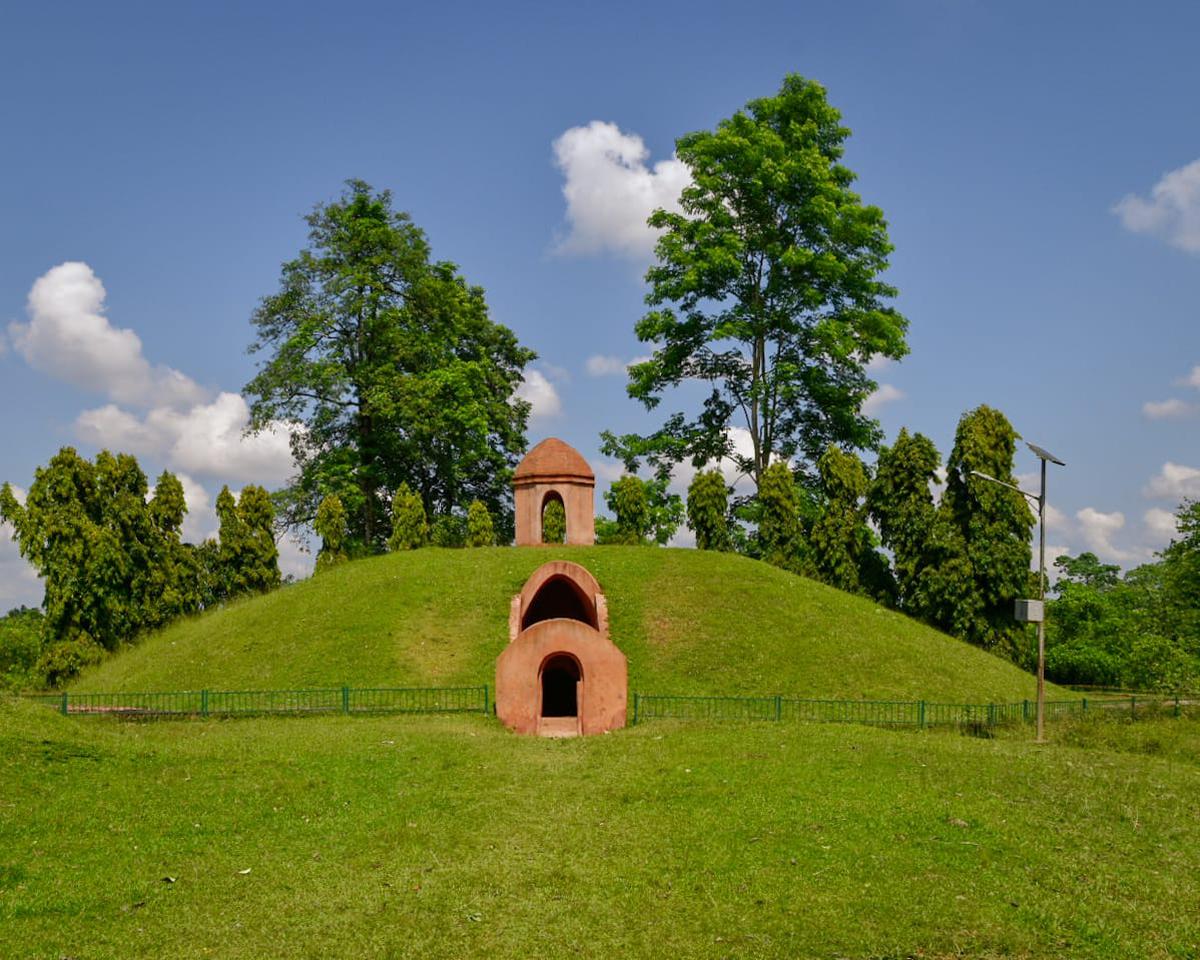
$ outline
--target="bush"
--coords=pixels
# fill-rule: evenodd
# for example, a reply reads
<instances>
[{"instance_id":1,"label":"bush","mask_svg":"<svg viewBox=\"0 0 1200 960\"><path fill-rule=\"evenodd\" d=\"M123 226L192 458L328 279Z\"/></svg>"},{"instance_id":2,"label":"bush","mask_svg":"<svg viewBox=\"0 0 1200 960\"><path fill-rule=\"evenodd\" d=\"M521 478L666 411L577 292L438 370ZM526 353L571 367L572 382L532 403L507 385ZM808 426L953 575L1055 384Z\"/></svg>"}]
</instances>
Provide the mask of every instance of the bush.
<instances>
[{"instance_id":1,"label":"bush","mask_svg":"<svg viewBox=\"0 0 1200 960\"><path fill-rule=\"evenodd\" d=\"M428 539L429 533L425 508L420 496L411 490L406 483L401 485L394 495L392 511L393 521L393 530L389 543L389 549L393 551L418 548L425 545Z\"/></svg>"},{"instance_id":2,"label":"bush","mask_svg":"<svg viewBox=\"0 0 1200 960\"><path fill-rule=\"evenodd\" d=\"M565 541L566 531L566 524L565 509L561 501L556 499L547 502L543 510L542 527L543 531L542 538L543 543L560 544Z\"/></svg>"},{"instance_id":3,"label":"bush","mask_svg":"<svg viewBox=\"0 0 1200 960\"><path fill-rule=\"evenodd\" d=\"M436 518L430 533L430 539L433 546L445 548L461 548L466 546L468 534L468 522L465 517L457 515L444 515Z\"/></svg>"},{"instance_id":4,"label":"bush","mask_svg":"<svg viewBox=\"0 0 1200 960\"><path fill-rule=\"evenodd\" d=\"M16 690L32 684L36 676L35 668L43 648L43 616L39 610L21 607L13 610L0 620L0 689Z\"/></svg>"},{"instance_id":5,"label":"bush","mask_svg":"<svg viewBox=\"0 0 1200 960\"><path fill-rule=\"evenodd\" d=\"M495 535L493 522L490 514L485 504L478 500L473 500L469 506L467 517L467 545L471 547L478 547L493 546L495 542Z\"/></svg>"},{"instance_id":6,"label":"bush","mask_svg":"<svg viewBox=\"0 0 1200 960\"><path fill-rule=\"evenodd\" d=\"M613 542L635 545L643 543L652 527L651 511L645 483L634 475L626 474L612 484L605 496L606 503L616 516L617 537Z\"/></svg>"},{"instance_id":7,"label":"bush","mask_svg":"<svg viewBox=\"0 0 1200 960\"><path fill-rule=\"evenodd\" d=\"M74 639L57 643L47 648L40 658L35 670L43 679L46 686L56 688L77 676L84 668L97 664L105 657L104 649L86 634L78 634Z\"/></svg>"},{"instance_id":8,"label":"bush","mask_svg":"<svg viewBox=\"0 0 1200 960\"><path fill-rule=\"evenodd\" d=\"M346 561L345 543L347 532L347 519L345 509L340 499L335 495L328 495L320 502L314 525L315 532L322 538L322 545L317 557L314 572L318 572Z\"/></svg>"},{"instance_id":9,"label":"bush","mask_svg":"<svg viewBox=\"0 0 1200 960\"><path fill-rule=\"evenodd\" d=\"M703 550L729 550L731 545L727 519L728 507L728 490L723 475L716 470L697 473L689 486L687 500L687 525L695 534L697 548Z\"/></svg>"}]
</instances>

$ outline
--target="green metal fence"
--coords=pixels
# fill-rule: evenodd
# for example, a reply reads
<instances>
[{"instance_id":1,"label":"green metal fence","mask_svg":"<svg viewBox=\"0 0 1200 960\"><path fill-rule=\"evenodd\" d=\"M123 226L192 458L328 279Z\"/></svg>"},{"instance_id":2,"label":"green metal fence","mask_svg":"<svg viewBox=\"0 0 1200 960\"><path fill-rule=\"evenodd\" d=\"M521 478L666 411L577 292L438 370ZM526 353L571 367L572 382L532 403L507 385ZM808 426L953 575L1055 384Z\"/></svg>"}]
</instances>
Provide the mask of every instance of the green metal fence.
<instances>
[{"instance_id":1,"label":"green metal fence","mask_svg":"<svg viewBox=\"0 0 1200 960\"><path fill-rule=\"evenodd\" d=\"M289 715L383 713L427 714L456 713L488 713L490 709L489 688L485 685L468 687L414 688L320 688L287 690L193 691L139 693L71 693L33 695L28 698L55 707L64 715L108 715L128 717L220 717L283 714Z\"/></svg>"},{"instance_id":2,"label":"green metal fence","mask_svg":"<svg viewBox=\"0 0 1200 960\"><path fill-rule=\"evenodd\" d=\"M1036 700L992 703L945 703L920 700L910 701L803 699L779 695L751 697L671 696L634 693L632 719L633 724L659 719L704 720L724 721L751 720L817 722L916 727L953 726L971 728L1035 722ZM1180 716L1182 707L1179 698L1160 698L1151 702L1146 698L1125 697L1095 700L1083 699L1045 701L1046 719L1085 715L1089 711L1119 712L1135 719L1150 708Z\"/></svg>"}]
</instances>

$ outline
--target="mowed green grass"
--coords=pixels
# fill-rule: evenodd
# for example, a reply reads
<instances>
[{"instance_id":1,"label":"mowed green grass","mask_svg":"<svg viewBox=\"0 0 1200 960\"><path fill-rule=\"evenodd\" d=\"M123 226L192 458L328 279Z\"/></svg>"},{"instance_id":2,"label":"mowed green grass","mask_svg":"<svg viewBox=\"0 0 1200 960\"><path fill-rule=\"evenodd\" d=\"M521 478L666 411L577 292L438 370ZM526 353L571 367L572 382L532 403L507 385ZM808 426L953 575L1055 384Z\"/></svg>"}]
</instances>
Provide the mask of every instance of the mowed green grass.
<instances>
[{"instance_id":1,"label":"mowed green grass","mask_svg":"<svg viewBox=\"0 0 1200 960\"><path fill-rule=\"evenodd\" d=\"M59 717L42 706L0 704L0 956L57 958L540 957L1028 957L1177 958L1197 956L1200 924L1200 724L1186 720L1051 726L1055 743L1037 748L1025 728L995 740L833 725L745 724L727 726L648 724L600 737L558 742L513 736L489 718L321 718L141 723Z\"/></svg>"},{"instance_id":2,"label":"mowed green grass","mask_svg":"<svg viewBox=\"0 0 1200 960\"><path fill-rule=\"evenodd\" d=\"M597 576L608 598L612 637L629 658L630 690L663 694L781 694L825 698L920 699L960 702L1018 700L1034 696L1034 680L1008 663L871 602L742 557L696 551L624 547L528 549L422 550L357 561L293 586L176 624L89 671L72 689L83 691L128 691L365 686L474 685L493 682L495 659L507 643L509 602L536 567L550 559L566 558L583 564Z\"/></svg>"}]
</instances>

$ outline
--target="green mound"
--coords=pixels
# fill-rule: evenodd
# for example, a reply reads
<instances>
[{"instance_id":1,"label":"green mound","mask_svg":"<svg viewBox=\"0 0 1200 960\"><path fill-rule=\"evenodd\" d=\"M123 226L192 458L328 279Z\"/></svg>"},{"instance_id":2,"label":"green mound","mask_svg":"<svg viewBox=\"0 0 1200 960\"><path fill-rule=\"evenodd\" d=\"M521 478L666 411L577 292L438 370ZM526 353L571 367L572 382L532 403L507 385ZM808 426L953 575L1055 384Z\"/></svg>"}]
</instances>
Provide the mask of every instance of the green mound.
<instances>
[{"instance_id":1,"label":"green mound","mask_svg":"<svg viewBox=\"0 0 1200 960\"><path fill-rule=\"evenodd\" d=\"M403 686L491 684L495 659L507 642L508 603L535 568L550 559L566 558L583 564L597 576L608 598L612 637L629 658L631 691L664 694L781 694L808 697L963 701L1018 700L1035 696L1033 678L1004 661L875 604L743 557L697 551L625 547L525 549L421 550L353 562L295 585L172 625L88 672L73 688L79 691L136 691L202 689L274 689L319 686Z\"/></svg>"}]
</instances>

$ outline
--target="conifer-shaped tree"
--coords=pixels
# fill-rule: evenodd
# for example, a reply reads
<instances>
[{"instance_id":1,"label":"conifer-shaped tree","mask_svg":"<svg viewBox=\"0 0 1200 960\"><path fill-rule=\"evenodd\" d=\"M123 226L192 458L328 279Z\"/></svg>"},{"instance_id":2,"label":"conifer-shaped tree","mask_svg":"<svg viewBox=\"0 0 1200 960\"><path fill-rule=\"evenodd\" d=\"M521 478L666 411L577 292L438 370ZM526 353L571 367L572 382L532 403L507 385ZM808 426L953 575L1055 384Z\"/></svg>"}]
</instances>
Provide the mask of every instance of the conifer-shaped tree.
<instances>
[{"instance_id":1,"label":"conifer-shaped tree","mask_svg":"<svg viewBox=\"0 0 1200 960\"><path fill-rule=\"evenodd\" d=\"M318 573L346 561L345 542L347 534L347 521L345 509L338 495L330 494L323 498L319 506L314 524L314 530L323 541L316 560L314 573Z\"/></svg>"},{"instance_id":2,"label":"conifer-shaped tree","mask_svg":"<svg viewBox=\"0 0 1200 960\"><path fill-rule=\"evenodd\" d=\"M776 461L764 469L758 491L758 541L761 558L774 565L799 572L803 564L805 551L799 513L799 500L791 469L784 461Z\"/></svg>"},{"instance_id":3,"label":"conifer-shaped tree","mask_svg":"<svg viewBox=\"0 0 1200 960\"><path fill-rule=\"evenodd\" d=\"M728 526L728 490L723 476L719 470L697 472L689 486L687 498L687 524L695 535L697 548L703 550L727 550L731 547Z\"/></svg>"},{"instance_id":4,"label":"conifer-shaped tree","mask_svg":"<svg viewBox=\"0 0 1200 960\"><path fill-rule=\"evenodd\" d=\"M616 517L616 537L614 542L633 545L642 543L650 531L652 523L651 511L645 483L635 475L625 474L612 484L605 495L605 501Z\"/></svg>"},{"instance_id":5,"label":"conifer-shaped tree","mask_svg":"<svg viewBox=\"0 0 1200 960\"><path fill-rule=\"evenodd\" d=\"M472 547L494 546L495 542L495 536L492 518L485 504L479 500L473 500L468 507L467 521L468 527L467 546Z\"/></svg>"},{"instance_id":6,"label":"conifer-shaped tree","mask_svg":"<svg viewBox=\"0 0 1200 960\"><path fill-rule=\"evenodd\" d=\"M566 530L566 520L565 509L561 501L557 499L553 499L544 505L542 521L542 543L559 544L565 542Z\"/></svg>"},{"instance_id":7,"label":"conifer-shaped tree","mask_svg":"<svg viewBox=\"0 0 1200 960\"><path fill-rule=\"evenodd\" d=\"M400 485L393 498L392 507L392 532L389 542L389 550L396 551L414 549L424 546L428 541L429 534L426 511L420 496L405 483Z\"/></svg>"}]
</instances>

